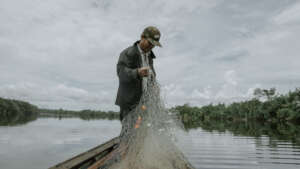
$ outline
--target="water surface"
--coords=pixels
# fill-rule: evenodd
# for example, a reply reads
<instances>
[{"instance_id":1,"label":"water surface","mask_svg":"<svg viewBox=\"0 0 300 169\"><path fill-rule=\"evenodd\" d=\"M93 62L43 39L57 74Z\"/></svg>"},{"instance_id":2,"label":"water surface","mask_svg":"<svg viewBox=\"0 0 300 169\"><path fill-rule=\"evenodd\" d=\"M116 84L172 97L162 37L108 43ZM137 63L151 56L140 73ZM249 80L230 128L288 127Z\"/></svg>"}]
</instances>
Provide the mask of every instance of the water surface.
<instances>
[{"instance_id":1,"label":"water surface","mask_svg":"<svg viewBox=\"0 0 300 169\"><path fill-rule=\"evenodd\" d=\"M38 120L22 125L10 127L0 127L0 169L39 169L48 168L53 165L96 146L118 135L120 130L120 125L119 121L99 120L95 120L87 121L75 118L60 119L52 118L39 118Z\"/></svg>"},{"instance_id":2,"label":"water surface","mask_svg":"<svg viewBox=\"0 0 300 169\"><path fill-rule=\"evenodd\" d=\"M50 118L40 118L35 121L23 125L0 127L0 169L40 169L47 168L80 153L81 153L119 135L121 127L119 120L110 121L108 120L95 120L87 121L76 118L66 118L62 119ZM179 134L178 142L183 151L194 166L198 169L283 169L295 169L300 167L300 146L288 141L271 139L267 136L254 137L248 136L235 135L231 132L224 132L206 131L200 128L190 130L185 134Z\"/></svg>"}]
</instances>

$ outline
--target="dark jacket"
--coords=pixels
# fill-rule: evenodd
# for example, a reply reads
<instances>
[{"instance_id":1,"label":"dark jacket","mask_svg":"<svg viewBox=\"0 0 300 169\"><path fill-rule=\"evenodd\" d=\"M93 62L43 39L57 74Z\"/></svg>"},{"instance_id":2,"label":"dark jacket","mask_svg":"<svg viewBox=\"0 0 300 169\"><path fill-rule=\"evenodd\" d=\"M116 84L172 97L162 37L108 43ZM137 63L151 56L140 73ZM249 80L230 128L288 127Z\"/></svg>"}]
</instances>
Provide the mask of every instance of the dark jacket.
<instances>
[{"instance_id":1,"label":"dark jacket","mask_svg":"<svg viewBox=\"0 0 300 169\"><path fill-rule=\"evenodd\" d=\"M134 108L134 106L138 104L142 94L142 79L138 74L138 68L140 68L142 64L141 56L138 49L138 45L139 41L137 41L131 46L122 51L119 57L119 59L117 65L117 74L119 78L119 86L116 100L115 104L118 105L123 108ZM151 53L148 58L149 60L149 64L153 71L154 75L156 74L153 65L153 60L155 56L151 50Z\"/></svg>"}]
</instances>

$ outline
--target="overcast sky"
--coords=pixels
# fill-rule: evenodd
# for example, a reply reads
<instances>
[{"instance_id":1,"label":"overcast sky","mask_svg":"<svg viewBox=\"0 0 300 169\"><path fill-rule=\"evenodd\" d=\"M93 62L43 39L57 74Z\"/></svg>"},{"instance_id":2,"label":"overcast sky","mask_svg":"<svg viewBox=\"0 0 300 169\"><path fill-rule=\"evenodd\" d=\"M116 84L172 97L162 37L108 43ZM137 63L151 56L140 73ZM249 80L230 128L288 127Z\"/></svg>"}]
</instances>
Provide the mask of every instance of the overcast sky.
<instances>
[{"instance_id":1,"label":"overcast sky","mask_svg":"<svg viewBox=\"0 0 300 169\"><path fill-rule=\"evenodd\" d=\"M44 108L85 109L118 110L114 103L118 86L118 79L116 73L116 65L120 52L138 40L142 31L146 26L153 25L159 28L162 34L161 41L163 48L157 48L153 50L157 57L154 61L157 77L161 85L166 104L170 106L188 103L199 106L211 103L227 102L252 98L253 89L276 87L281 94L300 86L300 47L300 1L294 0L182 0L175 1L171 0L0 0L0 97L11 98L25 100Z\"/></svg>"}]
</instances>

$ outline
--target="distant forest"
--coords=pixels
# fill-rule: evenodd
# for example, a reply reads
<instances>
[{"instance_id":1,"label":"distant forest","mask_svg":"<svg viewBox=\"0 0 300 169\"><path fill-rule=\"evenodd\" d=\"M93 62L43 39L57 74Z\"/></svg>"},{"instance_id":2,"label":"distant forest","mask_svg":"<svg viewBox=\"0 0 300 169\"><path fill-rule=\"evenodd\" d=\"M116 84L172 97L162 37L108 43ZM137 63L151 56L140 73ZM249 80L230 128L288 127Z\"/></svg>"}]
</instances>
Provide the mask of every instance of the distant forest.
<instances>
[{"instance_id":1,"label":"distant forest","mask_svg":"<svg viewBox=\"0 0 300 169\"><path fill-rule=\"evenodd\" d=\"M7 99L0 98L0 125L7 125L22 124L36 119L38 114L38 107L23 101Z\"/></svg>"},{"instance_id":2,"label":"distant forest","mask_svg":"<svg viewBox=\"0 0 300 169\"><path fill-rule=\"evenodd\" d=\"M260 88L254 90L254 98L250 100L232 103L233 104L227 105L221 103L213 105L213 104L200 107L194 107L187 104L170 108L171 112L176 112L186 126L191 127L196 126L201 122L206 122L220 120L229 122L246 121L275 122L286 123L286 122L298 125L300 124L300 89L298 88L283 95L276 94L276 88L266 89L258 89ZM41 116L48 117L48 116L61 118L66 117L78 117L85 120L94 119L119 119L119 112L107 111L109 112L89 110L73 111L60 109L58 110L41 109L29 103L22 101L0 98L0 125L12 125L16 123L25 123L28 121L35 120L38 115Z\"/></svg>"},{"instance_id":3,"label":"distant forest","mask_svg":"<svg viewBox=\"0 0 300 169\"><path fill-rule=\"evenodd\" d=\"M117 119L119 118L119 114L118 112L108 111L109 112L99 111L89 110L73 111L60 109L56 110L46 109L41 109L36 106L31 104L27 102L17 100L0 98L0 125L12 125L23 124L33 120L37 119L38 116L47 117L51 116L52 117L62 118L65 117L78 117L85 120L96 119Z\"/></svg>"},{"instance_id":4,"label":"distant forest","mask_svg":"<svg viewBox=\"0 0 300 169\"><path fill-rule=\"evenodd\" d=\"M267 89L259 89L259 88L254 91L254 98L250 100L232 103L231 105L219 104L214 105L212 104L201 107L194 107L187 104L181 106L177 106L171 109L178 113L182 119L185 125L190 126L198 126L198 122L209 121L216 121L216 120L237 122L238 121L253 121L283 123L291 123L299 125L300 123L300 88L295 89L295 91L291 91L284 95L278 95L275 88Z\"/></svg>"}]
</instances>

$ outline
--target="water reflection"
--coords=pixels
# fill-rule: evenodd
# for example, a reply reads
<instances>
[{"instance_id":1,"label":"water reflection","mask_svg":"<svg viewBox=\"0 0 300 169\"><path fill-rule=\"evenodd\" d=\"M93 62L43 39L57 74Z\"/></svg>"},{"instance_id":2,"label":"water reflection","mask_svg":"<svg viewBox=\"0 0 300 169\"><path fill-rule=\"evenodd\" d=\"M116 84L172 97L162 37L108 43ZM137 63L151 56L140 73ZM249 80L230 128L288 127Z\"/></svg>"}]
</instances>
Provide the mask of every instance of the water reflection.
<instances>
[{"instance_id":1,"label":"water reflection","mask_svg":"<svg viewBox=\"0 0 300 169\"><path fill-rule=\"evenodd\" d=\"M0 168L11 169L25 168L32 169L36 169L47 168L71 157L98 145L118 135L120 131L120 122L115 120L116 121L101 120L85 121L77 118L72 118L60 120L55 118L39 118L39 119L21 126L0 127Z\"/></svg>"},{"instance_id":2,"label":"water reflection","mask_svg":"<svg viewBox=\"0 0 300 169\"><path fill-rule=\"evenodd\" d=\"M194 129L190 129L188 135L184 134L180 135L180 146L189 159L191 159L191 163L198 169L249 169L283 169L281 168L290 169L294 169L299 168L300 162L300 146L293 144L294 143L273 139L272 140L266 136L255 137L236 135L227 131L223 132L215 131L209 131L198 128ZM276 146L271 146L275 144Z\"/></svg>"},{"instance_id":3,"label":"water reflection","mask_svg":"<svg viewBox=\"0 0 300 169\"><path fill-rule=\"evenodd\" d=\"M11 126L24 125L28 123L32 122L38 119L39 118L55 118L61 120L63 119L78 118L80 119L89 121L90 120L117 120L118 116L114 115L109 116L100 114L101 115L84 115L80 114L77 116L75 116L71 114L57 114L45 113L39 114L35 113L27 116L14 116L9 118L1 119L0 120L0 127L3 126Z\"/></svg>"},{"instance_id":4,"label":"water reflection","mask_svg":"<svg viewBox=\"0 0 300 169\"><path fill-rule=\"evenodd\" d=\"M38 116L35 113L34 115L26 116L16 116L13 118L4 119L0 119L0 126L9 126L24 125L37 119Z\"/></svg>"},{"instance_id":5,"label":"water reflection","mask_svg":"<svg viewBox=\"0 0 300 169\"><path fill-rule=\"evenodd\" d=\"M267 124L253 124L249 123L245 124L237 124L231 123L220 122L216 123L207 123L199 124L200 128L195 125L189 128L187 133L179 133L178 143L189 160L197 169L254 169L258 168L269 169L295 169L300 167L300 146L292 140L297 140L299 129L298 127L291 129L291 126L281 126L280 124L268 126ZM119 135L121 126L119 120L94 120L88 121L77 118L63 118L60 120L57 118L39 118L36 120L21 126L0 126L0 168L10 169L25 168L36 169L47 168L100 144L114 137ZM289 136L285 136L288 133L293 133L295 137Z\"/></svg>"},{"instance_id":6,"label":"water reflection","mask_svg":"<svg viewBox=\"0 0 300 169\"><path fill-rule=\"evenodd\" d=\"M190 124L186 123L184 127L188 130L200 127L205 130L208 131L212 132L213 131L224 132L228 131L233 133L234 135L243 136L248 136L255 137L259 140L260 136L266 136L270 137L269 144L267 144L271 147L277 147L277 141L272 142L275 140L290 141L295 144L300 145L300 126L295 125L290 123L271 123L269 122L263 123L255 121L247 122L220 121L217 121L211 120L209 121L201 121L195 124ZM257 144L258 144L259 147L259 141Z\"/></svg>"}]
</instances>

